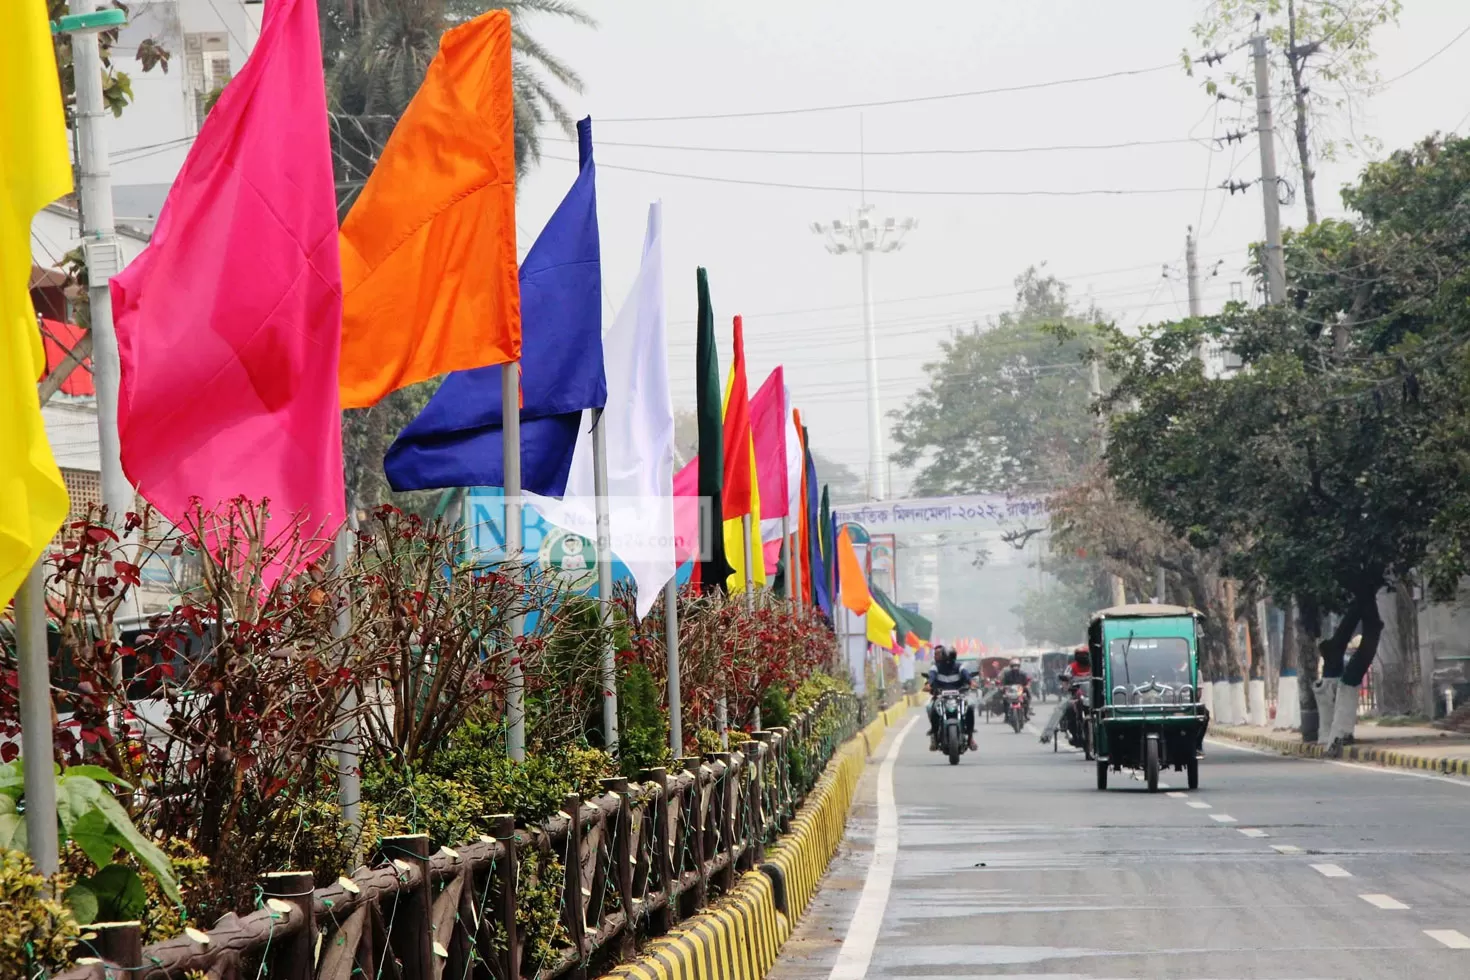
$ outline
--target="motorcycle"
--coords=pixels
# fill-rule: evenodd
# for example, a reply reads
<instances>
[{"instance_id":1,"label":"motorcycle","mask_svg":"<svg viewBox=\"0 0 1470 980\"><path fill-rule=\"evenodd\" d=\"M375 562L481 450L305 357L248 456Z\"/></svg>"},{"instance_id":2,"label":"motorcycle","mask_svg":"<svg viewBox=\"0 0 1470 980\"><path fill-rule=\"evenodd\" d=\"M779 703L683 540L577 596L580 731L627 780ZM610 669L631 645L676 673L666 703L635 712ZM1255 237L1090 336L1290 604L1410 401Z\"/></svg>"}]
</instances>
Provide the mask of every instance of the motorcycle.
<instances>
[{"instance_id":1,"label":"motorcycle","mask_svg":"<svg viewBox=\"0 0 1470 980\"><path fill-rule=\"evenodd\" d=\"M940 749L948 756L951 765L957 765L961 754L967 751L969 739L965 731L965 695L958 691L942 691L937 698L937 710L939 722L938 732Z\"/></svg>"},{"instance_id":2,"label":"motorcycle","mask_svg":"<svg viewBox=\"0 0 1470 980\"><path fill-rule=\"evenodd\" d=\"M1083 749L1086 758L1090 760L1092 756L1091 746L1090 695L1091 678L1085 676L1076 678L1063 675L1061 679L1070 689L1070 704L1064 714L1058 729L1057 740L1064 731L1071 747Z\"/></svg>"},{"instance_id":3,"label":"motorcycle","mask_svg":"<svg viewBox=\"0 0 1470 980\"><path fill-rule=\"evenodd\" d=\"M1028 720L1024 686L1013 684L1005 686L1004 697L1004 713L1006 722L1010 724L1016 733L1020 732Z\"/></svg>"}]
</instances>

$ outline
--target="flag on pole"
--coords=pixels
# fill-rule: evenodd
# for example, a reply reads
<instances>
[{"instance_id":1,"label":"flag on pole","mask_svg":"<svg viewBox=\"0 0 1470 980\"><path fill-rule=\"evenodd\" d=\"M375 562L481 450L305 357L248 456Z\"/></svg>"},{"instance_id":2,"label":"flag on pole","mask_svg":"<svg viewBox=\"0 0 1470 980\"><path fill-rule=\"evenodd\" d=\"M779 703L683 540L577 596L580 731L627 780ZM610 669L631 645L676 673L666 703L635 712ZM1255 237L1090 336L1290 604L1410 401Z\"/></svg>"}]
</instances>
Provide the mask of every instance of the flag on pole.
<instances>
[{"instance_id":1,"label":"flag on pole","mask_svg":"<svg viewBox=\"0 0 1470 980\"><path fill-rule=\"evenodd\" d=\"M849 536L847 528L843 527L837 531L836 558L838 568L840 599L843 606L852 612L861 615L867 614L873 605L873 600L868 588L865 574Z\"/></svg>"},{"instance_id":2,"label":"flag on pole","mask_svg":"<svg viewBox=\"0 0 1470 980\"><path fill-rule=\"evenodd\" d=\"M336 205L317 9L313 0L275 0L267 8L259 42L209 113L161 210L150 245L110 283L122 367L118 421L123 468L136 489L173 523L187 527L193 496L209 508L235 497L270 502L266 541L300 519L308 561L329 547L345 512L338 384L341 302ZM212 528L190 528L211 546Z\"/></svg>"},{"instance_id":3,"label":"flag on pole","mask_svg":"<svg viewBox=\"0 0 1470 980\"><path fill-rule=\"evenodd\" d=\"M798 538L797 547L801 556L801 592L804 603L817 604L829 612L826 603L818 603L813 585L820 580L820 576L813 577L812 572L816 555L813 549L814 504L813 489L815 481L808 464L810 457L807 445L807 430L801 422L799 411L793 410L793 416L802 463L798 481L799 492L798 505Z\"/></svg>"},{"instance_id":4,"label":"flag on pole","mask_svg":"<svg viewBox=\"0 0 1470 980\"><path fill-rule=\"evenodd\" d=\"M760 495L754 442L752 436L751 415L744 349L742 318L736 315L733 321L733 357L725 394L723 426L724 478L722 500L725 552L732 569L727 585L731 594L745 590L745 554L747 547L743 517L749 515L751 528L749 545L753 566L749 572L753 585L765 585L766 578L759 531L761 518Z\"/></svg>"},{"instance_id":5,"label":"flag on pole","mask_svg":"<svg viewBox=\"0 0 1470 980\"><path fill-rule=\"evenodd\" d=\"M628 297L602 342L609 395L600 422L605 428L611 549L634 576L637 617L646 615L675 571L674 420L667 365L660 203L650 205L640 270ZM528 495L528 499L549 521L596 540L596 496L589 411L579 434L563 499Z\"/></svg>"},{"instance_id":6,"label":"flag on pole","mask_svg":"<svg viewBox=\"0 0 1470 980\"><path fill-rule=\"evenodd\" d=\"M761 540L780 539L781 518L790 514L790 487L787 445L786 400L783 368L778 365L750 399L750 428L755 452L757 480L761 502Z\"/></svg>"},{"instance_id":7,"label":"flag on pole","mask_svg":"<svg viewBox=\"0 0 1470 980\"><path fill-rule=\"evenodd\" d=\"M69 498L45 432L35 384L47 367L41 337L28 292L31 272L30 225L35 213L73 188L55 52L43 3L29 1L13 15L10 40L0 66L0 141L7 149L0 153L0 324L0 574L0 610L7 605L68 514Z\"/></svg>"},{"instance_id":8,"label":"flag on pole","mask_svg":"<svg viewBox=\"0 0 1470 980\"><path fill-rule=\"evenodd\" d=\"M701 587L706 592L724 587L732 567L725 552L723 491L725 466L723 416L721 405L721 391L712 307L706 270L700 267L696 273L698 300L696 364L696 414L698 430L698 494L706 503L710 521L708 535L701 534L701 561L695 570Z\"/></svg>"},{"instance_id":9,"label":"flag on pole","mask_svg":"<svg viewBox=\"0 0 1470 980\"><path fill-rule=\"evenodd\" d=\"M895 620L880 603L873 601L867 611L865 619L866 623L866 636L870 642L884 649L892 649L895 645Z\"/></svg>"},{"instance_id":10,"label":"flag on pole","mask_svg":"<svg viewBox=\"0 0 1470 980\"><path fill-rule=\"evenodd\" d=\"M556 498L564 494L584 409L604 407L608 394L603 364L601 273L590 118L578 123L580 170L577 178L528 253L519 274L522 339L520 429L523 491ZM504 486L503 417L500 365L451 373L418 416L399 434L385 458L385 472L396 491L479 486Z\"/></svg>"},{"instance_id":11,"label":"flag on pole","mask_svg":"<svg viewBox=\"0 0 1470 980\"><path fill-rule=\"evenodd\" d=\"M492 10L444 33L419 89L395 127L341 230L343 317L339 378L343 408L368 407L394 390L453 371L513 361L521 356L519 289L517 277L511 19L508 10Z\"/></svg>"},{"instance_id":12,"label":"flag on pole","mask_svg":"<svg viewBox=\"0 0 1470 980\"><path fill-rule=\"evenodd\" d=\"M822 562L821 569L828 589L829 601L835 604L840 597L838 591L839 585L837 564L835 560L836 532L835 516L831 512L829 484L823 484L820 497L819 516L819 540Z\"/></svg>"}]
</instances>

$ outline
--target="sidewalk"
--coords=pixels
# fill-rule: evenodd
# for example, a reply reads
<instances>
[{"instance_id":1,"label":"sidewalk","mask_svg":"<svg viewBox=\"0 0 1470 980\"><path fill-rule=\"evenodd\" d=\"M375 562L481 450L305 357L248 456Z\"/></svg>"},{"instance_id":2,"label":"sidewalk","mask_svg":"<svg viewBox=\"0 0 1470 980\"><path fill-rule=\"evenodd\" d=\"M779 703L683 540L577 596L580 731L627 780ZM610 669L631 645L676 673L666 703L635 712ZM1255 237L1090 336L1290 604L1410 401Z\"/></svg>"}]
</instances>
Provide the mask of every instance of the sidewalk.
<instances>
[{"instance_id":1,"label":"sidewalk","mask_svg":"<svg viewBox=\"0 0 1470 980\"><path fill-rule=\"evenodd\" d=\"M1423 770L1470 777L1470 737L1433 728L1413 726L1380 726L1367 719L1357 725L1354 744L1343 747L1341 759L1390 767ZM1212 725L1209 734L1305 758L1326 758L1325 745L1303 744L1297 732L1250 726L1226 726Z\"/></svg>"}]
</instances>

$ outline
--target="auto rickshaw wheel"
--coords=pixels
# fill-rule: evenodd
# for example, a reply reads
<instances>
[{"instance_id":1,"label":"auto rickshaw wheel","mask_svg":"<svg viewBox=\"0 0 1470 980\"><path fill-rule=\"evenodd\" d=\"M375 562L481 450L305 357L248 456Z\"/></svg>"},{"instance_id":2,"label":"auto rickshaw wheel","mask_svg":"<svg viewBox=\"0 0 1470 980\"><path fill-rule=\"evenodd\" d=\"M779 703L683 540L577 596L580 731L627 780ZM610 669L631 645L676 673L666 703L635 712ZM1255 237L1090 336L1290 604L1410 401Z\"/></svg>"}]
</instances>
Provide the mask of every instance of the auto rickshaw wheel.
<instances>
[{"instance_id":1,"label":"auto rickshaw wheel","mask_svg":"<svg viewBox=\"0 0 1470 980\"><path fill-rule=\"evenodd\" d=\"M1108 763L1103 760L1097 760L1095 764L1096 766L1096 773L1097 789L1100 791L1106 790L1108 783Z\"/></svg>"},{"instance_id":2,"label":"auto rickshaw wheel","mask_svg":"<svg viewBox=\"0 0 1470 980\"><path fill-rule=\"evenodd\" d=\"M1155 793L1158 788L1160 764L1160 747L1158 735L1150 735L1145 738L1145 774L1148 790Z\"/></svg>"},{"instance_id":3,"label":"auto rickshaw wheel","mask_svg":"<svg viewBox=\"0 0 1470 980\"><path fill-rule=\"evenodd\" d=\"M1197 757L1189 759L1186 765L1187 781L1188 789L1193 790L1197 790L1199 783L1199 761Z\"/></svg>"}]
</instances>

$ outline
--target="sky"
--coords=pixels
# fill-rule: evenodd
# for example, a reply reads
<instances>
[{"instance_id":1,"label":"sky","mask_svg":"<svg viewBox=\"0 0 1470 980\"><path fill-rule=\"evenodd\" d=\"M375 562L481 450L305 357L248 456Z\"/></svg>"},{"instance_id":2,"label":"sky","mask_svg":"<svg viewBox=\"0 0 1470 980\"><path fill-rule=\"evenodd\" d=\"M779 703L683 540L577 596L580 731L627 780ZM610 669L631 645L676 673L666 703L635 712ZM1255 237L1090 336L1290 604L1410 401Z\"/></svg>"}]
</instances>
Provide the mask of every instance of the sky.
<instances>
[{"instance_id":1,"label":"sky","mask_svg":"<svg viewBox=\"0 0 1470 980\"><path fill-rule=\"evenodd\" d=\"M810 224L851 216L862 186L877 215L918 221L899 250L871 261L883 412L906 405L951 328L984 321L1013 303L1011 281L1029 265L1043 265L1127 328L1185 314L1184 253L1186 227L1197 227L1206 313L1251 284L1243 272L1246 246L1264 235L1259 186L1231 196L1216 185L1259 175L1255 136L1221 149L1213 138L1255 126L1254 102L1214 101L1179 65L1183 50L1199 53L1189 30L1206 3L1158 0L1103 4L1088 0L932 0L903 7L866 0L751 0L735 5L684 0L582 3L600 22L595 30L547 19L530 23L534 36L582 74L586 91L565 97L572 113L593 116L607 311L622 303L635 273L649 201L663 200L671 367L676 408L693 407L695 266L708 267L724 366L729 364L730 316L744 316L752 389L779 363L818 448L862 473L867 462L866 393L859 261L829 254ZM1463 130L1470 117L1470 88L1462 84L1470 37L1417 68L1470 25L1466 0L1406 0L1400 23L1372 35L1384 88L1361 103L1351 129L1382 141L1382 155L1437 131ZM545 131L543 163L521 184L518 221L523 251L575 176L575 143L553 126ZM1355 178L1366 159L1347 155L1318 166L1317 195L1324 217L1342 213L1338 189ZM1078 78L1092 81L984 95L930 98ZM811 112L785 110L926 98L923 102ZM1155 144L1106 150L1037 150L1046 147L1145 142ZM1305 223L1299 194L1282 215L1287 226ZM1024 152L893 154L897 151L1018 149ZM761 153L701 152L662 147L734 147ZM1145 193L1048 196L1094 189ZM894 490L902 492L908 475L893 467ZM1230 62L1249 70L1247 50ZM1278 138L1282 170L1289 156Z\"/></svg>"}]
</instances>

